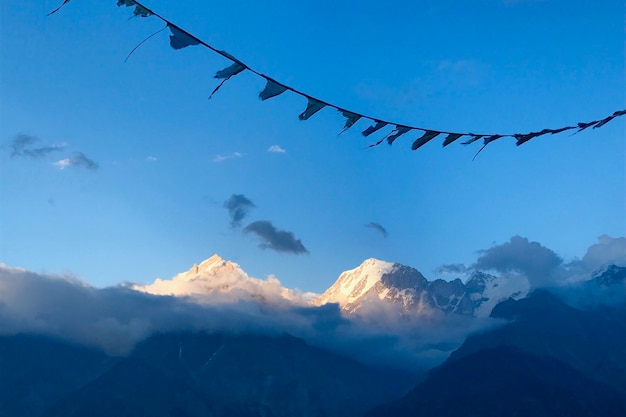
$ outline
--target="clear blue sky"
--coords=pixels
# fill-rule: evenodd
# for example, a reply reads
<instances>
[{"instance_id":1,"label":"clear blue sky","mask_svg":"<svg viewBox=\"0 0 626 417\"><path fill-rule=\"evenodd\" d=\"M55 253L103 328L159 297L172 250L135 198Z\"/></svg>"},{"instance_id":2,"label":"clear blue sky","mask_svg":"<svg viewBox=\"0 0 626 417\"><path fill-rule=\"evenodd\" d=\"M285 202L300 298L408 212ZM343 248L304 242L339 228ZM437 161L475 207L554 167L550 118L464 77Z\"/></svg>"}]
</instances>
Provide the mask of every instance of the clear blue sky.
<instances>
[{"instance_id":1,"label":"clear blue sky","mask_svg":"<svg viewBox=\"0 0 626 417\"><path fill-rule=\"evenodd\" d=\"M364 121L339 137L344 120L328 108L304 122L297 120L307 101L289 92L262 103L257 97L265 82L248 72L230 79L210 101L206 99L217 83L212 74L231 63L199 46L173 51L164 30L143 45L124 64L124 58L138 42L164 25L157 18L129 19L133 9L116 7L115 1L73 0L52 17L44 16L61 2L2 0L0 12L0 262L41 272L71 273L97 286L168 278L215 253L236 262L253 277L277 276L285 286L321 292L342 272L371 257L409 264L432 278L439 264L475 261L476 252L518 234L542 243L566 259L581 256L599 235L626 236L626 116L599 129L539 137L518 148L510 137L494 142L472 161L480 145L442 147L440 137L414 153L409 148L415 133L399 138L394 145L364 149L379 137L363 138L358 132L368 126ZM343 2L164 1L145 0L146 5L191 33L282 82L343 107L377 117L433 129L471 132L522 133L601 118L625 107L624 1L518 0ZM278 229L293 232L310 253L294 254L259 248L256 234L242 232L245 225L267 219ZM242 194L256 205L235 229L223 204L233 194ZM61 148L38 157L11 154L19 134L39 139L23 149ZM365 225L376 221L388 231L388 237ZM273 144L281 147L285 153L267 152ZM89 160L98 164L97 170L80 163Z\"/></svg>"}]
</instances>

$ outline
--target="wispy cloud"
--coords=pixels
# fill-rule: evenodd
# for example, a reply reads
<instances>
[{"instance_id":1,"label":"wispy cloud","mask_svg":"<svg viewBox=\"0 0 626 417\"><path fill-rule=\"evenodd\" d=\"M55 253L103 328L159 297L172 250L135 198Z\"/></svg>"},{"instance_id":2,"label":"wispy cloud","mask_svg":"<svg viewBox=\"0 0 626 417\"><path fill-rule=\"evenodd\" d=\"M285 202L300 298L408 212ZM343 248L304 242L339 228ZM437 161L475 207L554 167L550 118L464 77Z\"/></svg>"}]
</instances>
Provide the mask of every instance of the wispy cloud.
<instances>
[{"instance_id":1,"label":"wispy cloud","mask_svg":"<svg viewBox=\"0 0 626 417\"><path fill-rule=\"evenodd\" d=\"M158 160L156 156L147 156L146 159L146 161L151 162L156 162Z\"/></svg>"},{"instance_id":2,"label":"wispy cloud","mask_svg":"<svg viewBox=\"0 0 626 417\"><path fill-rule=\"evenodd\" d=\"M69 167L82 167L91 170L96 170L100 167L96 162L91 159L87 157L81 152L78 152L67 158L62 159L54 163L54 166L62 170Z\"/></svg>"},{"instance_id":3,"label":"wispy cloud","mask_svg":"<svg viewBox=\"0 0 626 417\"><path fill-rule=\"evenodd\" d=\"M305 248L300 239L296 239L295 235L291 232L278 229L269 221L257 221L250 224L242 230L246 233L255 233L262 241L259 246L264 249L271 249L280 252L299 254L300 253L309 253L309 251Z\"/></svg>"},{"instance_id":4,"label":"wispy cloud","mask_svg":"<svg viewBox=\"0 0 626 417\"><path fill-rule=\"evenodd\" d=\"M380 223L376 222L371 222L367 224L366 223L365 227L373 229L381 233L382 236L386 238L388 235L387 229L383 227Z\"/></svg>"},{"instance_id":5,"label":"wispy cloud","mask_svg":"<svg viewBox=\"0 0 626 417\"><path fill-rule=\"evenodd\" d=\"M442 274L465 274L468 270L468 269L464 264L458 263L456 264L446 264L442 265L436 269L436 272Z\"/></svg>"},{"instance_id":6,"label":"wispy cloud","mask_svg":"<svg viewBox=\"0 0 626 417\"><path fill-rule=\"evenodd\" d=\"M242 194L233 194L228 200L224 202L224 206L228 211L230 218L230 223L233 228L240 226L242 221L247 215L251 209L256 207L254 203Z\"/></svg>"},{"instance_id":7,"label":"wispy cloud","mask_svg":"<svg viewBox=\"0 0 626 417\"><path fill-rule=\"evenodd\" d=\"M40 141L39 138L32 136L23 134L19 134L14 139L9 146L11 150L11 157L21 156L19 157L42 158L52 153L63 150L66 146L65 144L56 144L45 146L34 146Z\"/></svg>"},{"instance_id":8,"label":"wispy cloud","mask_svg":"<svg viewBox=\"0 0 626 417\"><path fill-rule=\"evenodd\" d=\"M234 153L223 155L219 154L214 157L213 162L218 163L222 162L226 160L231 159L243 157L243 154L239 152L234 152Z\"/></svg>"},{"instance_id":9,"label":"wispy cloud","mask_svg":"<svg viewBox=\"0 0 626 417\"><path fill-rule=\"evenodd\" d=\"M268 152L273 153L286 153L286 150L282 148L278 145L273 145L268 148Z\"/></svg>"}]
</instances>

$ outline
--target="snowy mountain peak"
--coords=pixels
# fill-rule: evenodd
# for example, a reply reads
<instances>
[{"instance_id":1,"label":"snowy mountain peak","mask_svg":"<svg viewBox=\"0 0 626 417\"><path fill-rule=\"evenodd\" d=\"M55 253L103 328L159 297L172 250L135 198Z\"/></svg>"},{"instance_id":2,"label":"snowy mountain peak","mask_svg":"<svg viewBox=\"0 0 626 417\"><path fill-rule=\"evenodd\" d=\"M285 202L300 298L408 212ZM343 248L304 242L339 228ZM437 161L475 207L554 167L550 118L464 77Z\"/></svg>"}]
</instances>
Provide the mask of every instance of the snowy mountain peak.
<instances>
[{"instance_id":1,"label":"snowy mountain peak","mask_svg":"<svg viewBox=\"0 0 626 417\"><path fill-rule=\"evenodd\" d=\"M358 267L344 272L340 275L336 282L319 297L312 302L319 305L330 303L338 303L342 305L354 302L364 293L370 290L375 284L381 280L382 276L392 271L395 264L372 258L366 260Z\"/></svg>"},{"instance_id":2,"label":"snowy mountain peak","mask_svg":"<svg viewBox=\"0 0 626 417\"><path fill-rule=\"evenodd\" d=\"M320 296L313 300L313 304L320 305L328 303L337 303L345 314L357 314L371 317L382 314L398 314L403 317L428 316L438 313L488 316L495 303L507 298L524 296L528 290L528 282L497 277L475 270L466 283L457 278L451 281L440 279L429 281L416 269L405 265L373 259L368 259L356 268L342 273L334 284Z\"/></svg>"},{"instance_id":3,"label":"snowy mountain peak","mask_svg":"<svg viewBox=\"0 0 626 417\"><path fill-rule=\"evenodd\" d=\"M217 254L215 254L210 257L199 264L195 264L184 274L186 278L190 279L205 278L222 274L225 272L227 273L247 276L244 271L240 268L238 264L228 261L222 258Z\"/></svg>"},{"instance_id":4,"label":"snowy mountain peak","mask_svg":"<svg viewBox=\"0 0 626 417\"><path fill-rule=\"evenodd\" d=\"M167 280L157 278L153 283L144 285L133 285L133 289L144 292L157 295L191 296L199 301L210 303L231 302L241 300L255 300L263 302L269 302L278 305L288 302L300 304L304 303L300 295L282 286L279 280L271 276L264 280L250 277L235 263L226 260L215 254L198 264L194 264L188 271L178 274L171 279Z\"/></svg>"},{"instance_id":5,"label":"snowy mountain peak","mask_svg":"<svg viewBox=\"0 0 626 417\"><path fill-rule=\"evenodd\" d=\"M338 303L345 312L353 313L360 309L366 301L371 299L386 300L406 306L414 304L416 292L428 282L420 272L413 268L396 263L370 258L354 269L343 272L334 284L320 296L312 302L317 305L329 303Z\"/></svg>"}]
</instances>

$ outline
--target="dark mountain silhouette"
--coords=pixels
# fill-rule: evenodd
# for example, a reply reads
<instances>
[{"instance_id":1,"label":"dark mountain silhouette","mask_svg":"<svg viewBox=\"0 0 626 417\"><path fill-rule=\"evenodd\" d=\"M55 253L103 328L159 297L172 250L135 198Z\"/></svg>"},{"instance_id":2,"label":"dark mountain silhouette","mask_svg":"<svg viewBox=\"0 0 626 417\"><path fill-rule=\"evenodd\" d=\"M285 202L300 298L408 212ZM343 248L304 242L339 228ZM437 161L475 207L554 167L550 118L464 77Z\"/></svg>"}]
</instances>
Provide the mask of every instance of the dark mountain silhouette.
<instances>
[{"instance_id":1,"label":"dark mountain silhouette","mask_svg":"<svg viewBox=\"0 0 626 417\"><path fill-rule=\"evenodd\" d=\"M500 303L493 309L491 316L509 321L504 326L471 336L445 363L431 371L428 376L401 400L370 412L367 417L388 416L458 416L611 416L626 415L626 308L602 306L584 310L575 308L565 303L553 293L543 290L535 290L526 299L516 300L510 299Z\"/></svg>"},{"instance_id":2,"label":"dark mountain silhouette","mask_svg":"<svg viewBox=\"0 0 626 417\"><path fill-rule=\"evenodd\" d=\"M38 415L53 404L99 375L112 364L112 360L100 351L47 337L31 335L16 335L12 336L0 336L0 417L29 417Z\"/></svg>"},{"instance_id":3,"label":"dark mountain silhouette","mask_svg":"<svg viewBox=\"0 0 626 417\"><path fill-rule=\"evenodd\" d=\"M450 417L454 416L477 417L567 417L618 416L626 414L626 403L623 396L615 390L591 379L561 362L550 358L542 358L513 347L502 346L477 352L447 363L433 370L425 380L400 401L368 413L366 417L403 416Z\"/></svg>"},{"instance_id":4,"label":"dark mountain silhouette","mask_svg":"<svg viewBox=\"0 0 626 417\"><path fill-rule=\"evenodd\" d=\"M194 417L198 416L325 416L359 416L373 407L397 399L413 385L418 378L414 373L374 368L345 357L307 345L303 340L288 335L268 336L245 334L170 333L156 335L140 343L128 358L111 358L97 351L41 337L9 336L1 338L0 376L1 388L0 417L15 417L37 416L50 417L149 416L153 417L170 416Z\"/></svg>"}]
</instances>

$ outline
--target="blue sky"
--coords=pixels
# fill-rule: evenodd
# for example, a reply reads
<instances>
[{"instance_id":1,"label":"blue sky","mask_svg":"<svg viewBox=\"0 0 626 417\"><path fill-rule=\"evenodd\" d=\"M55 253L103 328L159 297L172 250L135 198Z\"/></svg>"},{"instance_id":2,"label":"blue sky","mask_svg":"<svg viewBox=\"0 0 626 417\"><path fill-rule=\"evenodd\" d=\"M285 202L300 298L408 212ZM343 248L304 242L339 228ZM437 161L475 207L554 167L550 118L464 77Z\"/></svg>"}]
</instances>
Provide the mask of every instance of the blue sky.
<instances>
[{"instance_id":1,"label":"blue sky","mask_svg":"<svg viewBox=\"0 0 626 417\"><path fill-rule=\"evenodd\" d=\"M55 15L44 16L60 2L1 1L0 12L0 262L42 272L71 273L97 286L168 278L215 253L236 262L253 277L277 276L285 286L321 292L342 272L372 257L409 264L431 278L439 264L474 262L477 252L518 234L542 243L566 259L582 256L599 235L626 236L626 118L619 118L599 129L539 137L518 148L511 137L494 142L472 161L481 144L441 146L440 137L414 152L409 148L416 134L402 136L392 145L365 149L380 137L362 138L365 121L338 137L344 119L328 108L306 121L297 120L307 101L289 92L262 103L257 97L265 82L247 71L229 80L211 100L206 99L218 82L212 76L231 62L199 46L173 51L165 31L151 38L124 63L125 57L138 42L164 26L157 18L129 19L131 8L118 8L115 1L73 0ZM624 2L477 0L473 1L299 2L144 1L147 6L203 40L232 54L255 69L300 90L343 107L383 119L445 131L522 133L598 119L624 108ZM309 252L298 254L259 248L259 237L245 228L262 220L294 235ZM235 193L253 202L239 227L233 227L224 203ZM23 149L59 148L38 157L31 154L11 155L18 136L38 139ZM367 224L382 224L388 237ZM286 152L268 152L275 144Z\"/></svg>"}]
</instances>

